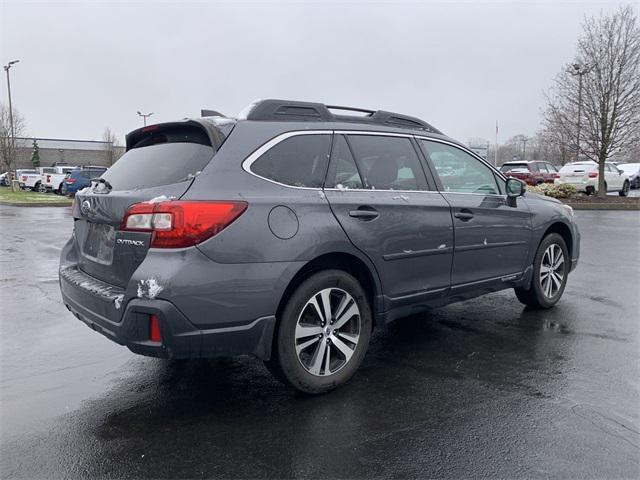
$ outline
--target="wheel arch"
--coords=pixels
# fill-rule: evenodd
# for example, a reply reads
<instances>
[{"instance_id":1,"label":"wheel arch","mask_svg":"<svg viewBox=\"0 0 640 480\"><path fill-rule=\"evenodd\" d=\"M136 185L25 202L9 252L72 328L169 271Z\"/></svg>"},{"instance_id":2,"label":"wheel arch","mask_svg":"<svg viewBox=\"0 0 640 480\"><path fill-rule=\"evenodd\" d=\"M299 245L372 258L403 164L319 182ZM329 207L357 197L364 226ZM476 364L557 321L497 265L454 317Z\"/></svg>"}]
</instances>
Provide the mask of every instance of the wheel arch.
<instances>
[{"instance_id":1,"label":"wheel arch","mask_svg":"<svg viewBox=\"0 0 640 480\"><path fill-rule=\"evenodd\" d=\"M557 233L562 237L566 244L569 255L569 259L573 258L573 238L572 233L570 227L563 222L558 221L550 225L545 231L540 239L539 243L548 235L552 233Z\"/></svg>"},{"instance_id":2,"label":"wheel arch","mask_svg":"<svg viewBox=\"0 0 640 480\"><path fill-rule=\"evenodd\" d=\"M292 278L289 282L279 302L276 313L276 319L280 318L281 314L294 291L302 282L315 273L323 270L334 269L344 271L354 276L360 283L364 289L372 309L373 317L372 326L378 322L377 317L381 310L381 301L382 293L380 283L376 272L372 266L367 264L364 260L351 253L341 252L332 252L323 254L306 263Z\"/></svg>"}]
</instances>

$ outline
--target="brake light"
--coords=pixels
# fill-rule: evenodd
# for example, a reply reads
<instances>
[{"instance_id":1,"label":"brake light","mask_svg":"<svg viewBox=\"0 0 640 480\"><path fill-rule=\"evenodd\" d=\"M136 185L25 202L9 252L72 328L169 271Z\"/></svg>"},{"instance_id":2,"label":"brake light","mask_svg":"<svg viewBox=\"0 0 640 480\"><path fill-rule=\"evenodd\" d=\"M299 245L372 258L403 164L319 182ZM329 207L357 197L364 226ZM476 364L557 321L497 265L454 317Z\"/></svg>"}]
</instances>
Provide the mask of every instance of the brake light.
<instances>
[{"instance_id":1,"label":"brake light","mask_svg":"<svg viewBox=\"0 0 640 480\"><path fill-rule=\"evenodd\" d=\"M560 179L561 177L561 175L556 173L555 175L554 173L554 178L556 179Z\"/></svg>"},{"instance_id":2,"label":"brake light","mask_svg":"<svg viewBox=\"0 0 640 480\"><path fill-rule=\"evenodd\" d=\"M597 178L598 176L598 172L590 172L588 175L589 178Z\"/></svg>"},{"instance_id":3,"label":"brake light","mask_svg":"<svg viewBox=\"0 0 640 480\"><path fill-rule=\"evenodd\" d=\"M149 340L152 342L161 343L162 339L161 336L160 327L157 315L153 314L150 316L149 329Z\"/></svg>"},{"instance_id":4,"label":"brake light","mask_svg":"<svg viewBox=\"0 0 640 480\"><path fill-rule=\"evenodd\" d=\"M47 175L46 180L46 181L48 184L51 180L51 175Z\"/></svg>"},{"instance_id":5,"label":"brake light","mask_svg":"<svg viewBox=\"0 0 640 480\"><path fill-rule=\"evenodd\" d=\"M22 176L21 178L23 182L26 182L27 178L27 176Z\"/></svg>"},{"instance_id":6,"label":"brake light","mask_svg":"<svg viewBox=\"0 0 640 480\"><path fill-rule=\"evenodd\" d=\"M129 207L122 221L120 229L124 231L152 232L151 247L160 248L181 248L195 245L219 233L239 217L246 210L248 203L240 201L167 201L155 203L144 202L135 204Z\"/></svg>"},{"instance_id":7,"label":"brake light","mask_svg":"<svg viewBox=\"0 0 640 480\"><path fill-rule=\"evenodd\" d=\"M67 178L65 183L72 184L76 182L76 179L74 178Z\"/></svg>"}]
</instances>

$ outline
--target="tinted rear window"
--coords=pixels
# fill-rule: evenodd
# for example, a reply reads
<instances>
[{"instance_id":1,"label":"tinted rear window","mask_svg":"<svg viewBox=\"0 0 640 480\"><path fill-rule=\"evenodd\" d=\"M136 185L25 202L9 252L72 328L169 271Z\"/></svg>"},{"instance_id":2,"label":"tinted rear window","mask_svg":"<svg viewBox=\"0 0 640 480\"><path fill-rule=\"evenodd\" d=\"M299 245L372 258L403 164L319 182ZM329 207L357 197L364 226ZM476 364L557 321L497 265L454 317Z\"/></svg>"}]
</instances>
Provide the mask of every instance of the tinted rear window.
<instances>
[{"instance_id":1,"label":"tinted rear window","mask_svg":"<svg viewBox=\"0 0 640 480\"><path fill-rule=\"evenodd\" d=\"M596 169L597 165L593 164L567 164L561 168L560 172L564 173L569 172L589 172Z\"/></svg>"},{"instance_id":2,"label":"tinted rear window","mask_svg":"<svg viewBox=\"0 0 640 480\"><path fill-rule=\"evenodd\" d=\"M505 163L500 167L500 171L505 172L518 168L519 169L523 169L528 170L529 168L527 163Z\"/></svg>"},{"instance_id":3,"label":"tinted rear window","mask_svg":"<svg viewBox=\"0 0 640 480\"><path fill-rule=\"evenodd\" d=\"M95 177L101 176L111 184L114 190L129 190L156 187L190 180L206 166L215 153L205 132L197 127L185 125L177 127L160 128L138 135L134 144L116 163L105 172L99 172Z\"/></svg>"}]
</instances>

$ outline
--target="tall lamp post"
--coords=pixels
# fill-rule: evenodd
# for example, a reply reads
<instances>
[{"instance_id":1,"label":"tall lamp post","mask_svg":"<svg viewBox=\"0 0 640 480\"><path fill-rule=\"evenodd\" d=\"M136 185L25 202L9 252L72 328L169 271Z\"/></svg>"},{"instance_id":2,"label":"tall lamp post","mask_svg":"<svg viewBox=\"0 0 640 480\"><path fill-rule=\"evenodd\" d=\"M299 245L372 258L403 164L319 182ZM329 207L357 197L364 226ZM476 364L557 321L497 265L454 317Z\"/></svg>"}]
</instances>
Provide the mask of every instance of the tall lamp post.
<instances>
[{"instance_id":1,"label":"tall lamp post","mask_svg":"<svg viewBox=\"0 0 640 480\"><path fill-rule=\"evenodd\" d=\"M580 151L581 122L582 93L583 85L583 76L589 73L593 69L593 65L576 63L572 65L572 70L569 70L570 75L578 76L579 83L578 96L577 129L576 140L576 161L579 161Z\"/></svg>"},{"instance_id":2,"label":"tall lamp post","mask_svg":"<svg viewBox=\"0 0 640 480\"><path fill-rule=\"evenodd\" d=\"M529 140L529 138L524 137L523 139L522 137L523 147L523 161L526 161L526 145Z\"/></svg>"},{"instance_id":3,"label":"tall lamp post","mask_svg":"<svg viewBox=\"0 0 640 480\"><path fill-rule=\"evenodd\" d=\"M12 155L16 154L15 153L15 142L14 127L12 109L12 104L10 82L10 75L9 71L11 67L15 64L19 62L19 60L13 60L3 67L6 73L8 94L9 113L9 117L11 134L11 147Z\"/></svg>"},{"instance_id":4,"label":"tall lamp post","mask_svg":"<svg viewBox=\"0 0 640 480\"><path fill-rule=\"evenodd\" d=\"M143 117L144 125L145 126L147 126L147 119L154 114L152 112L145 114L144 114L139 111L137 111L137 114L142 117Z\"/></svg>"}]
</instances>

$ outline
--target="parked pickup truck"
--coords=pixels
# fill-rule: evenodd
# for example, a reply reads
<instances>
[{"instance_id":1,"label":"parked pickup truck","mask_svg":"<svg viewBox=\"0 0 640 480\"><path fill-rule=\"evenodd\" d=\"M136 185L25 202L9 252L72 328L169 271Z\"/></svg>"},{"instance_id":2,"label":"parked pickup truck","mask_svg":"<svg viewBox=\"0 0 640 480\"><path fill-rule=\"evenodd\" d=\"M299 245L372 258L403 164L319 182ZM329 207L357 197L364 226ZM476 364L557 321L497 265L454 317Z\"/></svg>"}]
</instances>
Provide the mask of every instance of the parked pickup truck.
<instances>
[{"instance_id":1,"label":"parked pickup truck","mask_svg":"<svg viewBox=\"0 0 640 480\"><path fill-rule=\"evenodd\" d=\"M36 184L41 181L41 174L39 170L31 169L17 169L16 172L16 178L19 182L20 188L25 189L37 190Z\"/></svg>"},{"instance_id":2,"label":"parked pickup truck","mask_svg":"<svg viewBox=\"0 0 640 480\"><path fill-rule=\"evenodd\" d=\"M40 184L37 189L42 192L48 191L52 191L55 193L60 193L66 176L77 167L73 166L55 166L51 167L43 167Z\"/></svg>"}]
</instances>

